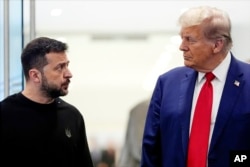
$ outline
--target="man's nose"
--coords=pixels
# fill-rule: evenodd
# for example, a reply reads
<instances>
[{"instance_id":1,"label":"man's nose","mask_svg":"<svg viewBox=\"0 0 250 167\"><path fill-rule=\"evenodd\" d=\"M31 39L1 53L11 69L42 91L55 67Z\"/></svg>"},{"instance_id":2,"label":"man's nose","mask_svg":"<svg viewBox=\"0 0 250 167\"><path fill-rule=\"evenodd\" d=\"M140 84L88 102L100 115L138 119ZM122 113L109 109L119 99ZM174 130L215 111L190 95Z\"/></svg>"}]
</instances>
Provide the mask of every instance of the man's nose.
<instances>
[{"instance_id":1,"label":"man's nose","mask_svg":"<svg viewBox=\"0 0 250 167\"><path fill-rule=\"evenodd\" d=\"M64 75L65 75L66 78L72 78L73 76L70 70L67 68Z\"/></svg>"},{"instance_id":2,"label":"man's nose","mask_svg":"<svg viewBox=\"0 0 250 167\"><path fill-rule=\"evenodd\" d=\"M187 44L186 46L185 41L182 40L182 41L179 47L179 50L183 51L187 51L188 49Z\"/></svg>"}]
</instances>

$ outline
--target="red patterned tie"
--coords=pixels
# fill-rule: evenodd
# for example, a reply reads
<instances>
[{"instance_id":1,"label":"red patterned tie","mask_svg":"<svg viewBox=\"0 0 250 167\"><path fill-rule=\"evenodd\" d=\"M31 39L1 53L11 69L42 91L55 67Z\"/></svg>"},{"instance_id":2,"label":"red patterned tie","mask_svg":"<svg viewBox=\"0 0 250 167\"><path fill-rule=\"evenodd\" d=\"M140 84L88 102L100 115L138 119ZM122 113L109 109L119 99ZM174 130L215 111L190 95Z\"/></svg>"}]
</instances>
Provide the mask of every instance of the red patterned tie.
<instances>
[{"instance_id":1,"label":"red patterned tie","mask_svg":"<svg viewBox=\"0 0 250 167\"><path fill-rule=\"evenodd\" d=\"M193 121L192 126L191 132L189 140L188 157L188 163L187 167L206 167L206 164L208 148L209 137L210 127L211 116L213 97L213 88L211 82L215 77L211 71L210 73L206 73L205 78L206 76L206 81L202 87L199 95L194 113Z\"/></svg>"}]
</instances>

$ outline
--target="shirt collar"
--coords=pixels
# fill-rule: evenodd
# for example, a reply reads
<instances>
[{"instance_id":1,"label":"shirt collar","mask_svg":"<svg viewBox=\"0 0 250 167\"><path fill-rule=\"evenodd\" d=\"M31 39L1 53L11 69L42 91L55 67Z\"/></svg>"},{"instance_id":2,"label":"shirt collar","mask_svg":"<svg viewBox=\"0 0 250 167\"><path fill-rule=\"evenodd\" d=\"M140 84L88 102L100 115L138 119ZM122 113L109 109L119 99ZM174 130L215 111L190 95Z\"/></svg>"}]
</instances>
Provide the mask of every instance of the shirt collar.
<instances>
[{"instance_id":1,"label":"shirt collar","mask_svg":"<svg viewBox=\"0 0 250 167\"><path fill-rule=\"evenodd\" d=\"M225 81L226 79L227 74L231 60L231 55L229 51L228 53L224 60L212 71L216 78L220 81ZM205 75L205 73L201 72L199 72L198 75L198 83L200 83L204 77Z\"/></svg>"}]
</instances>

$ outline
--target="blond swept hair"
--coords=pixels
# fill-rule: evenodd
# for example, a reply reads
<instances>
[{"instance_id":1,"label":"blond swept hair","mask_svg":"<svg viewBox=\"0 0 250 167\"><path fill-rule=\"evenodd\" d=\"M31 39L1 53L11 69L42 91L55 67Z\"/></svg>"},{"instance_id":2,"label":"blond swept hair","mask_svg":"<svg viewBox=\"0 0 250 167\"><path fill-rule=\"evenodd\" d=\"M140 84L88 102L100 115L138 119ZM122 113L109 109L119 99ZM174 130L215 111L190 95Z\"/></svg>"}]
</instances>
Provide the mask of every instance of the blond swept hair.
<instances>
[{"instance_id":1,"label":"blond swept hair","mask_svg":"<svg viewBox=\"0 0 250 167\"><path fill-rule=\"evenodd\" d=\"M179 18L178 22L181 27L189 27L198 25L202 27L204 35L208 40L213 40L222 39L225 41L224 50L226 52L230 50L232 46L231 29L231 21L228 15L225 11L218 9L214 7L204 6L200 6L198 7L194 7L189 9L182 13L180 17Z\"/></svg>"}]
</instances>

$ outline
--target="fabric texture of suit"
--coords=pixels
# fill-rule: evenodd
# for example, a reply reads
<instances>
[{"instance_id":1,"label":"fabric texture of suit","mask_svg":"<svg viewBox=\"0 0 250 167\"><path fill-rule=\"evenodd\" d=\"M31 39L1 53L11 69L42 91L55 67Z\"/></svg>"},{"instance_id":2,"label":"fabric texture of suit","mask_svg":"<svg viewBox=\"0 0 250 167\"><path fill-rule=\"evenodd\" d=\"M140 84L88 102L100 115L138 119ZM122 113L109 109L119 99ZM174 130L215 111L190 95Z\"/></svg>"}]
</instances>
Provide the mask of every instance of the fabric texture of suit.
<instances>
[{"instance_id":1,"label":"fabric texture of suit","mask_svg":"<svg viewBox=\"0 0 250 167\"><path fill-rule=\"evenodd\" d=\"M192 105L192 99L198 72L188 67L178 67L160 76L157 82L150 104L145 127L143 142L141 167L186 167L187 152L189 137L190 117ZM231 60L219 107L210 146L208 156L208 167L229 167L230 160L229 159L231 150L250 150L250 65L238 60L231 54Z\"/></svg>"}]
</instances>

